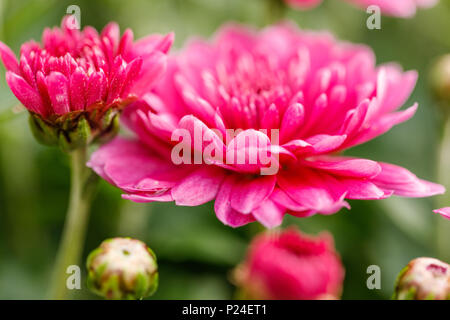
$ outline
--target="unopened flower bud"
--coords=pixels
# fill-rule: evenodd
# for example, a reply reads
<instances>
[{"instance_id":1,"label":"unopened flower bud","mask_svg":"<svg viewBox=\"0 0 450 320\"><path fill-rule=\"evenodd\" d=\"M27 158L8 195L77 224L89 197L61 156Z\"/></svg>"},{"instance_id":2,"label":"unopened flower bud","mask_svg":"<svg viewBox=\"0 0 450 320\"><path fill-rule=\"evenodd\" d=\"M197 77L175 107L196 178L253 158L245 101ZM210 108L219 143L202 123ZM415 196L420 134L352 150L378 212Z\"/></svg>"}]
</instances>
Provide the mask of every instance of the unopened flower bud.
<instances>
[{"instance_id":1,"label":"unopened flower bud","mask_svg":"<svg viewBox=\"0 0 450 320\"><path fill-rule=\"evenodd\" d=\"M240 289L241 297L245 299L273 299L306 300L339 299L344 277L344 270L340 258L335 250L332 237L328 234L321 234L315 237L304 234L293 228L289 228L278 233L264 233L257 236L251 243L245 261L234 270L233 279L235 283Z\"/></svg>"},{"instance_id":2,"label":"unopened flower bud","mask_svg":"<svg viewBox=\"0 0 450 320\"><path fill-rule=\"evenodd\" d=\"M128 28L121 37L119 27L116 23L110 23L99 33L90 26L80 30L72 28L70 16L66 16L62 21L61 28L46 29L43 33L41 44L31 40L21 46L19 61L8 46L0 41L0 59L6 69L6 81L12 92L30 113L30 123L34 134L40 142L49 145L59 145L65 152L86 146L92 142L102 142L113 137L117 129L118 116L124 108L146 93L165 71L166 55L173 41L173 34L149 36L137 42L133 41L133 32Z\"/></svg>"},{"instance_id":3,"label":"unopened flower bud","mask_svg":"<svg viewBox=\"0 0 450 320\"><path fill-rule=\"evenodd\" d=\"M87 260L88 278L88 287L94 292L108 299L141 299L151 295L156 291L158 284L158 275L156 257L152 250L144 243L138 240L127 238L114 238L103 241L99 248L91 252Z\"/></svg>"},{"instance_id":4,"label":"unopened flower bud","mask_svg":"<svg viewBox=\"0 0 450 320\"><path fill-rule=\"evenodd\" d=\"M431 77L431 83L432 89L437 100L442 103L445 107L450 106L450 53L439 58L434 64L432 68Z\"/></svg>"},{"instance_id":5,"label":"unopened flower bud","mask_svg":"<svg viewBox=\"0 0 450 320\"><path fill-rule=\"evenodd\" d=\"M400 273L395 286L394 299L399 300L450 300L450 265L439 260L432 258L423 257L412 260Z\"/></svg>"}]
</instances>

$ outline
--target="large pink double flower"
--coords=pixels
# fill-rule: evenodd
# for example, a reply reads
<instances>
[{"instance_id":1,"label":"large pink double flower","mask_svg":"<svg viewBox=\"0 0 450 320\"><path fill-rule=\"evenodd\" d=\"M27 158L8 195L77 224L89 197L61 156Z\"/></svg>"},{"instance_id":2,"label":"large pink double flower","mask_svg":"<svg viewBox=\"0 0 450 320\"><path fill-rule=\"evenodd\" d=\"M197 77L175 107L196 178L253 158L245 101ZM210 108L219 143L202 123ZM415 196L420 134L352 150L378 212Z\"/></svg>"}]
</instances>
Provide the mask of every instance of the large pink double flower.
<instances>
[{"instance_id":1,"label":"large pink double flower","mask_svg":"<svg viewBox=\"0 0 450 320\"><path fill-rule=\"evenodd\" d=\"M414 16L416 12L417 8L428 8L434 6L439 0L346 0L346 1L364 9L368 8L369 6L374 5L378 6L384 14L393 16L406 18ZM323 0L285 0L286 3L295 8L304 9L308 9L316 6L320 4Z\"/></svg>"},{"instance_id":2,"label":"large pink double flower","mask_svg":"<svg viewBox=\"0 0 450 320\"><path fill-rule=\"evenodd\" d=\"M317 236L310 236L292 228L278 232L258 234L251 242L245 260L235 269L234 279L245 299L272 299L303 300L340 299L345 272L338 254L335 249L332 234L322 233Z\"/></svg>"},{"instance_id":3,"label":"large pink double flower","mask_svg":"<svg viewBox=\"0 0 450 320\"><path fill-rule=\"evenodd\" d=\"M444 187L420 179L404 168L390 164L338 155L343 150L368 141L386 132L393 126L409 119L416 112L417 104L403 111L397 111L406 101L414 87L417 76L415 71L404 72L395 63L375 67L375 58L371 50L364 46L338 42L328 33L308 33L288 24L270 27L259 32L238 26L227 26L220 31L212 43L201 40L192 41L184 50L170 58L166 75L153 92L146 95L143 100L125 109L122 120L137 135L135 139L117 138L94 153L88 165L100 175L126 192L124 198L139 202L174 201L179 205L196 206L215 199L215 211L218 219L227 225L237 227L256 220L268 227L278 226L286 213L301 217L319 214L331 214L349 206L345 199L383 199L393 195L412 197L430 196L444 192ZM210 155L208 164L174 164L172 150L179 143L171 138L182 130L193 133L202 132L202 143L189 145L193 153L203 152L212 145L218 150L223 150L223 159L231 152L245 155L245 163L225 163ZM262 150L276 159L277 173L263 176L260 172L267 165L260 162L249 163L249 157ZM279 141L275 142L261 130L279 129ZM244 130L231 139L227 139L227 128Z\"/></svg>"}]
</instances>

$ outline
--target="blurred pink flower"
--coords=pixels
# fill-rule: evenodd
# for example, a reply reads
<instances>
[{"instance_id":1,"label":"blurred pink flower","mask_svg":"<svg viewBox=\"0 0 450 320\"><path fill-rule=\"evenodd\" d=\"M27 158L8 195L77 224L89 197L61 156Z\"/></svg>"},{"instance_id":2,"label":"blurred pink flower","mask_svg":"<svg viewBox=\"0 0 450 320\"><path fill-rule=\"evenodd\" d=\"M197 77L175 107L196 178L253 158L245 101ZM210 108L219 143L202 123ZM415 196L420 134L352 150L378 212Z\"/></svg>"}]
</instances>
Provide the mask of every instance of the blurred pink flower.
<instances>
[{"instance_id":1,"label":"blurred pink flower","mask_svg":"<svg viewBox=\"0 0 450 320\"><path fill-rule=\"evenodd\" d=\"M323 1L321 0L285 0L286 3L290 6L294 8L301 9L309 9L317 6L318 5Z\"/></svg>"},{"instance_id":2,"label":"blurred pink flower","mask_svg":"<svg viewBox=\"0 0 450 320\"><path fill-rule=\"evenodd\" d=\"M332 236L326 232L314 237L303 234L294 228L290 228L278 233L267 233L257 236L251 243L245 261L235 269L234 278L235 283L243 292L243 298L250 299L307 300L336 299L340 297L345 272L339 257L335 250Z\"/></svg>"},{"instance_id":3,"label":"blurred pink flower","mask_svg":"<svg viewBox=\"0 0 450 320\"><path fill-rule=\"evenodd\" d=\"M166 36L152 35L133 43L133 32L128 28L121 38L118 25L114 23L108 24L99 35L93 27L86 27L82 31L70 28L69 20L67 16L62 22L61 28L46 29L42 36L42 44L30 40L21 46L19 63L12 50L0 41L0 56L7 70L6 77L7 83L18 100L31 112L40 116L47 121L54 122L61 116L70 114L96 111L96 117L100 117L102 113L111 108L120 108L149 88L163 74L166 64L166 54L173 41L173 33Z\"/></svg>"},{"instance_id":4,"label":"blurred pink flower","mask_svg":"<svg viewBox=\"0 0 450 320\"><path fill-rule=\"evenodd\" d=\"M438 0L345 0L365 9L371 5L375 5L380 7L382 13L387 15L405 18L411 17L415 15L417 8L429 8L437 4Z\"/></svg>"},{"instance_id":5,"label":"blurred pink flower","mask_svg":"<svg viewBox=\"0 0 450 320\"><path fill-rule=\"evenodd\" d=\"M414 16L417 8L428 8L436 5L439 0L344 0L354 4L364 9L368 8L369 6L374 5L379 6L383 14L399 17L405 18ZM317 6L322 0L284 0L287 4L294 8L305 9L311 8Z\"/></svg>"},{"instance_id":6,"label":"blurred pink flower","mask_svg":"<svg viewBox=\"0 0 450 320\"><path fill-rule=\"evenodd\" d=\"M450 219L450 207L446 207L444 208L433 210L434 213L438 213L439 214L443 217L447 219Z\"/></svg>"},{"instance_id":7,"label":"blurred pink flower","mask_svg":"<svg viewBox=\"0 0 450 320\"><path fill-rule=\"evenodd\" d=\"M139 202L162 201L175 201L177 205L196 206L215 199L215 211L218 219L227 225L237 227L256 220L268 227L280 225L286 212L299 217L307 217L317 213L329 215L349 206L345 199L384 199L394 194L407 197L425 197L445 192L443 187L420 179L404 168L392 164L336 155L344 150L366 142L386 132L395 125L411 118L417 109L417 104L405 110L397 111L407 100L414 87L417 77L416 71L403 72L399 65L389 64L376 67L373 52L366 46L338 42L328 33L311 33L299 30L292 25L284 24L267 28L259 33L239 26L228 26L223 28L211 44L202 40L193 41L180 53L169 58L167 73L152 93L125 109L122 119L129 128L136 133L138 139L118 138L94 153L88 165L106 180L125 191L124 198ZM189 143L189 149L204 155L206 163L174 165L171 160L173 148L178 142L170 138L183 130L194 134L200 132L204 141ZM261 162L253 163L248 160L261 150L267 152L279 170L270 175L260 174L267 166ZM236 152L246 157L243 163L223 161ZM271 141L261 130L274 131L279 130L279 141ZM208 155L207 150L212 145L224 154L221 159ZM228 129L244 130L230 140L227 134Z\"/></svg>"}]
</instances>

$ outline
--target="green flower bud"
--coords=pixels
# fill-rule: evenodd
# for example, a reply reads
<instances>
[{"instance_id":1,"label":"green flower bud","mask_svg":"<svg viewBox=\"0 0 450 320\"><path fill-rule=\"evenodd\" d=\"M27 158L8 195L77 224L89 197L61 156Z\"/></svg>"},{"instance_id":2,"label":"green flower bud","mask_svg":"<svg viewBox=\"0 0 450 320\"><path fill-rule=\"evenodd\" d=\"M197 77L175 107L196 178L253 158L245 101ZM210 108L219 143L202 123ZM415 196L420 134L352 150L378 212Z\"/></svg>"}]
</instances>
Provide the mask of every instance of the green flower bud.
<instances>
[{"instance_id":1,"label":"green flower bud","mask_svg":"<svg viewBox=\"0 0 450 320\"><path fill-rule=\"evenodd\" d=\"M450 53L439 58L434 64L432 68L431 75L431 86L435 96L438 101L442 103L442 104L446 111L450 105Z\"/></svg>"},{"instance_id":2,"label":"green flower bud","mask_svg":"<svg viewBox=\"0 0 450 320\"><path fill-rule=\"evenodd\" d=\"M393 298L396 300L450 300L450 265L433 258L422 257L412 260L400 273L397 279Z\"/></svg>"},{"instance_id":3,"label":"green flower bud","mask_svg":"<svg viewBox=\"0 0 450 320\"><path fill-rule=\"evenodd\" d=\"M156 291L158 284L158 275L156 257L152 250L144 243L138 240L127 238L114 238L103 241L99 247L90 253L87 260L88 278L88 287L97 294L109 299L121 300L124 299L141 299L151 295Z\"/></svg>"}]
</instances>

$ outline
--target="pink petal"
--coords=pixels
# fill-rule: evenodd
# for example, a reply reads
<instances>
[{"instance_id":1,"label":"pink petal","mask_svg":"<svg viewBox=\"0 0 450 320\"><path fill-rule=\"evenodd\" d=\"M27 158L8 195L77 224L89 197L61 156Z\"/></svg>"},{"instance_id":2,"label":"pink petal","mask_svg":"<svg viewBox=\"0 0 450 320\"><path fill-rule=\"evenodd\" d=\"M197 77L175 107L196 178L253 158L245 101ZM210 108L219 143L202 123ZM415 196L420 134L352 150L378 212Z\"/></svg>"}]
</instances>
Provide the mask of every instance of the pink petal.
<instances>
[{"instance_id":1,"label":"pink petal","mask_svg":"<svg viewBox=\"0 0 450 320\"><path fill-rule=\"evenodd\" d=\"M433 210L434 213L438 213L439 214L443 217L450 220L450 207L446 207L444 208Z\"/></svg>"},{"instance_id":2,"label":"pink petal","mask_svg":"<svg viewBox=\"0 0 450 320\"><path fill-rule=\"evenodd\" d=\"M276 187L273 192L270 199L276 203L290 210L297 212L299 212L307 210L307 208L297 202L289 196L281 189L277 187Z\"/></svg>"},{"instance_id":3,"label":"pink petal","mask_svg":"<svg viewBox=\"0 0 450 320\"><path fill-rule=\"evenodd\" d=\"M108 96L106 102L108 104L112 102L119 97L126 79L126 64L124 60L119 56L115 58L113 67L109 77L109 82L110 80L108 91Z\"/></svg>"},{"instance_id":4,"label":"pink petal","mask_svg":"<svg viewBox=\"0 0 450 320\"><path fill-rule=\"evenodd\" d=\"M133 60L127 64L125 72L126 76L126 77L123 88L122 89L121 95L128 95L132 88L141 70L142 65L143 61L140 57Z\"/></svg>"},{"instance_id":5,"label":"pink petal","mask_svg":"<svg viewBox=\"0 0 450 320\"><path fill-rule=\"evenodd\" d=\"M131 94L141 95L149 91L153 86L163 75L166 68L167 63L167 59L166 55L158 51L156 51L147 56L143 61L140 73L138 77L131 90Z\"/></svg>"},{"instance_id":6,"label":"pink petal","mask_svg":"<svg viewBox=\"0 0 450 320\"><path fill-rule=\"evenodd\" d=\"M417 109L418 105L416 104L411 107L403 111L396 112L385 115L381 117L377 120L372 123L368 129L361 131L358 135L351 139L345 144L345 148L356 145L361 144L370 140L389 131L392 127L398 124L406 121L410 119L415 113Z\"/></svg>"},{"instance_id":7,"label":"pink petal","mask_svg":"<svg viewBox=\"0 0 450 320\"><path fill-rule=\"evenodd\" d=\"M344 204L343 200L346 194L346 190L335 190L330 183L330 179L325 175L309 170L298 168L294 171L287 171L277 176L277 182L281 189L295 201L303 207L314 210L321 213L330 214L338 211Z\"/></svg>"},{"instance_id":8,"label":"pink petal","mask_svg":"<svg viewBox=\"0 0 450 320\"><path fill-rule=\"evenodd\" d=\"M276 104L271 104L266 112L262 117L261 122L261 127L267 129L278 128L280 119L280 115L278 109L275 105Z\"/></svg>"},{"instance_id":9,"label":"pink petal","mask_svg":"<svg viewBox=\"0 0 450 320\"><path fill-rule=\"evenodd\" d=\"M269 137L265 134L259 131L252 129L247 129L237 134L228 144L226 148L226 163L238 169L239 171L249 173L260 173L262 168L270 167L273 163L277 167L279 167L279 163L275 156L271 152L271 143Z\"/></svg>"},{"instance_id":10,"label":"pink petal","mask_svg":"<svg viewBox=\"0 0 450 320\"><path fill-rule=\"evenodd\" d=\"M87 87L86 100L86 107L89 107L98 102L104 99L106 93L107 87L107 81L105 73L101 70L92 74L91 74L89 78L89 82Z\"/></svg>"},{"instance_id":11,"label":"pink petal","mask_svg":"<svg viewBox=\"0 0 450 320\"><path fill-rule=\"evenodd\" d=\"M173 199L170 193L171 192L168 192L161 195L157 195L151 194L148 195L144 193L140 194L123 194L122 197L124 199L130 200L134 202L141 203L145 203L157 201L160 202L169 202L173 201Z\"/></svg>"},{"instance_id":12,"label":"pink petal","mask_svg":"<svg viewBox=\"0 0 450 320\"><path fill-rule=\"evenodd\" d=\"M313 147L313 151L309 154L315 155L332 152L340 147L345 141L347 137L346 135L335 135L319 134L304 140Z\"/></svg>"},{"instance_id":13,"label":"pink petal","mask_svg":"<svg viewBox=\"0 0 450 320\"><path fill-rule=\"evenodd\" d=\"M381 68L379 68L385 71L386 77L386 86L384 96L379 98L380 100L380 113L386 113L395 110L404 105L411 94L417 82L418 74L416 71L410 71L403 73L401 67L393 64L391 64Z\"/></svg>"},{"instance_id":14,"label":"pink petal","mask_svg":"<svg viewBox=\"0 0 450 320\"><path fill-rule=\"evenodd\" d=\"M268 199L262 202L260 206L254 210L252 213L256 220L268 228L273 228L281 225L285 213L285 209L279 205Z\"/></svg>"},{"instance_id":15,"label":"pink petal","mask_svg":"<svg viewBox=\"0 0 450 320\"><path fill-rule=\"evenodd\" d=\"M37 91L28 84L23 78L16 74L11 71L7 71L6 76L6 80L13 93L20 102L29 110L44 116L46 115L46 111L41 98Z\"/></svg>"},{"instance_id":16,"label":"pink petal","mask_svg":"<svg viewBox=\"0 0 450 320\"><path fill-rule=\"evenodd\" d=\"M191 90L182 90L182 97L187 107L188 107L192 114L198 115L198 117L207 123L213 123L215 116L216 111L206 100L200 97L194 92Z\"/></svg>"},{"instance_id":17,"label":"pink petal","mask_svg":"<svg viewBox=\"0 0 450 320\"><path fill-rule=\"evenodd\" d=\"M371 180L375 184L380 188L387 191L391 191L396 195L407 197L426 197L444 193L446 189L441 185L419 179L412 173L406 169L395 165L384 163L380 163L382 170L380 174Z\"/></svg>"},{"instance_id":18,"label":"pink petal","mask_svg":"<svg viewBox=\"0 0 450 320\"><path fill-rule=\"evenodd\" d=\"M342 192L346 192L346 199L371 200L378 200L387 198L392 195L392 191L384 191L379 188L373 183L369 181L352 179L339 179L334 187Z\"/></svg>"},{"instance_id":19,"label":"pink petal","mask_svg":"<svg viewBox=\"0 0 450 320\"><path fill-rule=\"evenodd\" d=\"M118 48L118 54L127 59L129 53L132 49L133 43L133 37L134 39L133 31L130 29L126 29L123 35L120 40Z\"/></svg>"},{"instance_id":20,"label":"pink petal","mask_svg":"<svg viewBox=\"0 0 450 320\"><path fill-rule=\"evenodd\" d=\"M381 171L381 166L376 162L371 160L361 159L357 159L342 157L320 157L310 161L305 161L304 164L308 166L326 171L336 175L343 176L358 178L371 178L378 175Z\"/></svg>"},{"instance_id":21,"label":"pink petal","mask_svg":"<svg viewBox=\"0 0 450 320\"><path fill-rule=\"evenodd\" d=\"M242 214L235 210L231 206L231 202L230 197L236 182L234 175L228 175L223 182L217 194L214 207L217 218L223 223L230 226L235 228L242 226L251 222L256 221L252 214Z\"/></svg>"},{"instance_id":22,"label":"pink petal","mask_svg":"<svg viewBox=\"0 0 450 320\"><path fill-rule=\"evenodd\" d=\"M359 104L356 108L347 113L347 116L344 122L343 126L341 130L341 134L345 134L348 136L350 136L361 128L366 118L369 107L371 102L367 99Z\"/></svg>"},{"instance_id":23,"label":"pink petal","mask_svg":"<svg viewBox=\"0 0 450 320\"><path fill-rule=\"evenodd\" d=\"M70 101L71 101L70 105L72 110L84 110L86 103L85 96L86 98L86 91L88 83L88 78L86 74L82 68L77 68L72 74L70 78Z\"/></svg>"},{"instance_id":24,"label":"pink petal","mask_svg":"<svg viewBox=\"0 0 450 320\"><path fill-rule=\"evenodd\" d=\"M298 103L296 103L289 106L285 113L281 124L280 133L280 141L286 141L291 137L297 132L298 132L304 120L304 106Z\"/></svg>"},{"instance_id":25,"label":"pink petal","mask_svg":"<svg viewBox=\"0 0 450 320\"><path fill-rule=\"evenodd\" d=\"M210 161L214 160L206 157L205 148L211 145L215 150L221 150L223 156L225 153L225 146L223 142L219 136L204 123L193 115L188 115L181 118L178 124L178 129L174 130L174 135L180 129L188 131L191 138L191 148L196 151L201 153L202 159ZM219 159L223 164L223 159ZM220 154L216 156L219 158Z\"/></svg>"},{"instance_id":26,"label":"pink petal","mask_svg":"<svg viewBox=\"0 0 450 320\"><path fill-rule=\"evenodd\" d=\"M186 177L172 189L171 194L177 205L192 206L200 205L213 200L216 196L222 182L225 176L225 174L223 170L214 166L203 166Z\"/></svg>"},{"instance_id":27,"label":"pink petal","mask_svg":"<svg viewBox=\"0 0 450 320\"><path fill-rule=\"evenodd\" d=\"M110 22L105 26L100 35L101 38L106 37L108 38L114 49L117 49L119 42L120 33L120 29L118 24L114 22Z\"/></svg>"},{"instance_id":28,"label":"pink petal","mask_svg":"<svg viewBox=\"0 0 450 320\"><path fill-rule=\"evenodd\" d=\"M190 172L181 167L175 166L154 154L143 144L136 141L120 138L116 138L93 153L87 165L106 180L120 188L128 192L158 192L165 191L173 186L181 180Z\"/></svg>"},{"instance_id":29,"label":"pink petal","mask_svg":"<svg viewBox=\"0 0 450 320\"><path fill-rule=\"evenodd\" d=\"M138 40L135 44L133 49L135 53L135 55L140 56L144 56L149 53L155 51L159 51L163 53L167 53L172 45L175 37L173 32L172 32L164 36L157 34L153 34L146 37Z\"/></svg>"},{"instance_id":30,"label":"pink petal","mask_svg":"<svg viewBox=\"0 0 450 320\"><path fill-rule=\"evenodd\" d=\"M20 74L20 70L19 65L17 59L15 55L10 48L0 41L0 57L7 71L10 71L17 74Z\"/></svg>"},{"instance_id":31,"label":"pink petal","mask_svg":"<svg viewBox=\"0 0 450 320\"><path fill-rule=\"evenodd\" d=\"M247 214L250 213L259 206L260 206L262 202L268 198L272 192L275 186L276 180L276 175L268 175L266 176L262 176L255 178L245 179L247 178L240 179L235 185L232 192L231 197L231 207L241 213Z\"/></svg>"},{"instance_id":32,"label":"pink petal","mask_svg":"<svg viewBox=\"0 0 450 320\"><path fill-rule=\"evenodd\" d=\"M62 115L70 111L69 90L69 82L67 78L62 73L58 72L52 72L46 77L46 81L49 97L51 101L54 113L58 115Z\"/></svg>"}]
</instances>

